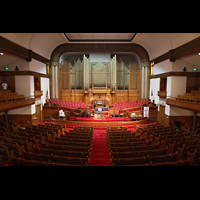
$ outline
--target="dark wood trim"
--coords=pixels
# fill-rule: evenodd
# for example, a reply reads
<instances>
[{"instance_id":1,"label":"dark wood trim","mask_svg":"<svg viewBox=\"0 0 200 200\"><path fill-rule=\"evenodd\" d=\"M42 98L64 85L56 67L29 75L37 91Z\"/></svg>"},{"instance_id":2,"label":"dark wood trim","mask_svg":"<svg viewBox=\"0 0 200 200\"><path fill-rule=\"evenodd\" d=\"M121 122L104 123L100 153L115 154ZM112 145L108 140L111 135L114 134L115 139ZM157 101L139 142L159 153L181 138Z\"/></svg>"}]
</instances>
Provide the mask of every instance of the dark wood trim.
<instances>
[{"instance_id":1,"label":"dark wood trim","mask_svg":"<svg viewBox=\"0 0 200 200\"><path fill-rule=\"evenodd\" d=\"M136 32L131 39L70 39L67 35L66 33L63 33L65 37L66 37L69 42L132 42L135 37L137 34Z\"/></svg>"},{"instance_id":2,"label":"dark wood trim","mask_svg":"<svg viewBox=\"0 0 200 200\"><path fill-rule=\"evenodd\" d=\"M50 75L48 75L36 72L30 71L1 71L1 75L3 76L12 75L31 75L37 78L43 77L46 78L50 78Z\"/></svg>"},{"instance_id":3,"label":"dark wood trim","mask_svg":"<svg viewBox=\"0 0 200 200\"><path fill-rule=\"evenodd\" d=\"M200 77L200 72L166 72L168 73L164 73L150 76L150 79L159 78L167 78L169 76L180 76L195 77Z\"/></svg>"},{"instance_id":4,"label":"dark wood trim","mask_svg":"<svg viewBox=\"0 0 200 200\"><path fill-rule=\"evenodd\" d=\"M34 59L37 60L43 63L47 64L50 60L36 53L31 50L21 46L1 36L0 37L0 50L3 51L16 55L25 59L26 59L27 62L31 62L33 58Z\"/></svg>"},{"instance_id":5,"label":"dark wood trim","mask_svg":"<svg viewBox=\"0 0 200 200\"><path fill-rule=\"evenodd\" d=\"M158 63L162 62L168 59L172 62L175 62L176 59L183 56L193 53L198 52L200 51L200 37L197 37L197 38L186 43L174 49L169 51L164 54L161 55L156 58L153 59L149 62L153 62L154 60L154 65Z\"/></svg>"}]
</instances>

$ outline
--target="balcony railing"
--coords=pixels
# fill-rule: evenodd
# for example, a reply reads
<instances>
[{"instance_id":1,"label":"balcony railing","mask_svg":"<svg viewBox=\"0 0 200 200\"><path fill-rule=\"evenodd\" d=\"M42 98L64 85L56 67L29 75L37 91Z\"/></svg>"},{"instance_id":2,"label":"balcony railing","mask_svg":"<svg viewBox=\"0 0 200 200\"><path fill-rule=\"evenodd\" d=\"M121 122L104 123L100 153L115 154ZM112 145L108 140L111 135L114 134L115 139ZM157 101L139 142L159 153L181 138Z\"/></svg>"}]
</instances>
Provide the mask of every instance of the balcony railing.
<instances>
[{"instance_id":1,"label":"balcony railing","mask_svg":"<svg viewBox=\"0 0 200 200\"><path fill-rule=\"evenodd\" d=\"M187 101L183 100L177 100L177 97L171 97L166 99L166 104L168 104L168 105L184 109L189 110L196 112L200 112L200 103L196 102Z\"/></svg>"},{"instance_id":2,"label":"balcony railing","mask_svg":"<svg viewBox=\"0 0 200 200\"><path fill-rule=\"evenodd\" d=\"M28 97L24 97L21 99L5 99L5 100L0 102L0 112L8 111L10 110L19 108L34 104L35 104L35 100L34 96L30 96Z\"/></svg>"}]
</instances>

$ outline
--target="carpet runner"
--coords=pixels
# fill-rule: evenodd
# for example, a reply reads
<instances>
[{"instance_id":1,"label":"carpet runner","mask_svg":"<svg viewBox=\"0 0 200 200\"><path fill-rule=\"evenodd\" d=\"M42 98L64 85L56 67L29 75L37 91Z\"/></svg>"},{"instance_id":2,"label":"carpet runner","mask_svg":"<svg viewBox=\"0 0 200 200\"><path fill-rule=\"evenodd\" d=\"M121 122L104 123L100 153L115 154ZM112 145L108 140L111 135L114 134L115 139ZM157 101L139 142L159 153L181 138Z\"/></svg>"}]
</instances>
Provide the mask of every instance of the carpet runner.
<instances>
[{"instance_id":1,"label":"carpet runner","mask_svg":"<svg viewBox=\"0 0 200 200\"><path fill-rule=\"evenodd\" d=\"M91 154L91 159L90 166L110 166L110 162L108 149L106 135L106 129L95 129L94 132L94 137L93 146Z\"/></svg>"}]
</instances>

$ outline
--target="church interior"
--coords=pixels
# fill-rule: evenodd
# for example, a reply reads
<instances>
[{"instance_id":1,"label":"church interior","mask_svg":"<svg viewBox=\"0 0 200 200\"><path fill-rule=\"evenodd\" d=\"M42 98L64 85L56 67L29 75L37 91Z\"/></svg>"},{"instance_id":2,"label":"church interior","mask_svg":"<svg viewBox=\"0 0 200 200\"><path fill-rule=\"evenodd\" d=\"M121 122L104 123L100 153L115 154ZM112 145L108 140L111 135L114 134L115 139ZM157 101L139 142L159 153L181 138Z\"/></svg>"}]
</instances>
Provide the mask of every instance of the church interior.
<instances>
[{"instance_id":1,"label":"church interior","mask_svg":"<svg viewBox=\"0 0 200 200\"><path fill-rule=\"evenodd\" d=\"M200 33L0 33L0 153L0 166L200 166L200 161L200 65Z\"/></svg>"}]
</instances>

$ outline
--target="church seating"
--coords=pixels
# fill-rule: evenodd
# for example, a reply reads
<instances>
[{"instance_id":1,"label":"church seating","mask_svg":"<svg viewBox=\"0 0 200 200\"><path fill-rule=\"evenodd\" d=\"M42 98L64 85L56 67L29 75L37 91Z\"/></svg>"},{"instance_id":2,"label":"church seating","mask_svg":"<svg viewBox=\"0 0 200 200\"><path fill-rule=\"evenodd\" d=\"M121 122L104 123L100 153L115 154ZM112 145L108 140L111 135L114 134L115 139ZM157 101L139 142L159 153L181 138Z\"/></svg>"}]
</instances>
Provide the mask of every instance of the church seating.
<instances>
[{"instance_id":1,"label":"church seating","mask_svg":"<svg viewBox=\"0 0 200 200\"><path fill-rule=\"evenodd\" d=\"M80 166L84 166L88 165L90 161L89 162L89 158L84 158L70 157L66 157L54 155L41 154L35 153L25 152L24 155L26 160L32 160L48 162L49 160L52 163L58 163L71 165L76 166L76 165Z\"/></svg>"},{"instance_id":2,"label":"church seating","mask_svg":"<svg viewBox=\"0 0 200 200\"><path fill-rule=\"evenodd\" d=\"M150 164L150 162L153 163L158 163L171 162L175 162L177 158L177 152L173 154L158 155L154 156L149 156L149 153L148 155L143 157L144 156L139 157L129 158L118 158L114 159L114 157L111 162L113 163L113 166L126 166L140 164Z\"/></svg>"},{"instance_id":3,"label":"church seating","mask_svg":"<svg viewBox=\"0 0 200 200\"><path fill-rule=\"evenodd\" d=\"M54 155L68 157L73 157L86 158L90 157L91 153L90 152L86 152L70 151L58 150L54 149L50 149L37 147L37 149L35 146L34 151L36 153L41 154Z\"/></svg>"},{"instance_id":4,"label":"church seating","mask_svg":"<svg viewBox=\"0 0 200 200\"><path fill-rule=\"evenodd\" d=\"M152 125L148 125L145 127L141 127L144 125L138 125L138 129L143 131L143 133L138 133L135 131L131 131L126 128L122 128L122 126L114 127L108 127L106 133L111 166L174 166L182 166L192 164L199 165L199 153L194 154L195 149L200 149L200 141L198 132L196 130L196 134L192 134L192 132L188 132L188 127L187 129L176 132L168 127L158 126L158 130L155 129L156 125L155 123ZM54 137L51 131L51 137L47 137L42 142L41 137L41 131L46 135L44 131L45 125L37 126L37 131L35 127L27 128L22 132L23 128L18 128L13 132L7 133L3 130L1 130L1 138L6 138L6 140L0 142L0 150L3 160L11 160L14 166L39 166L37 165L46 166L54 166L58 165L69 166L86 166L90 165L91 152L93 147L94 129L93 127L79 127L71 129L67 132L65 131L61 134L56 133ZM32 142L32 146L29 150L25 146L26 141L28 142ZM152 136L152 129L158 135L159 139ZM185 155L184 159L178 160L177 156ZM22 148L21 154L18 151L17 146ZM15 145L15 150L10 148L11 145ZM165 145L161 145L163 141L167 141ZM173 144L176 142L173 148L169 144ZM35 143L33 137L39 142ZM193 141L193 143L187 143L187 141ZM149 131L148 135L144 134ZM191 126L189 130L193 130ZM25 133L29 131L33 133ZM189 150L190 154L186 152ZM195 156L195 159L191 159ZM5 148L7 148L7 153ZM20 155L17 159L16 157Z\"/></svg>"},{"instance_id":5,"label":"church seating","mask_svg":"<svg viewBox=\"0 0 200 200\"><path fill-rule=\"evenodd\" d=\"M11 160L14 166L55 166L59 165L72 166L87 166L90 164L90 160L91 150L93 142L93 127L80 127L75 129L71 133L77 137L70 138L64 137L68 134L64 131L64 135L56 135L55 139L47 138L47 140L42 140L38 137L39 143L35 144L33 138L35 135L39 136L39 132L45 127L43 126L38 126L38 132L32 129L36 128L34 126L31 128L23 129L19 128L14 132L17 134L12 133L8 133L1 131L1 133L4 137L0 136L0 139L3 140L0 144L0 149L2 153L2 158L4 153L8 158L3 160L5 161L3 162ZM26 148L25 144L30 141L32 141L31 144L32 145L30 149ZM19 145L23 145L20 152L18 151ZM39 152L34 151L37 149L43 149ZM27 130L33 132L31 133L26 133ZM88 139L84 138L83 140L82 136L88 137ZM8 149L11 145L13 150ZM23 132L23 136L18 135ZM15 153L13 155L9 152ZM26 134L32 134L24 136ZM20 131L24 130L24 132Z\"/></svg>"},{"instance_id":6,"label":"church seating","mask_svg":"<svg viewBox=\"0 0 200 200\"><path fill-rule=\"evenodd\" d=\"M138 124L138 130L142 130L144 131L139 133L140 137L137 139L142 139L144 135L146 136L144 141L148 141L151 139L153 143L146 145L136 145L132 148L129 146L128 148L126 145L122 146L114 145L122 143L128 144L128 138L126 142L126 137L129 137L137 134L136 132L130 133L130 136L126 134L123 136L124 132L119 133L121 128L117 128L118 132L109 133L107 132L107 136L108 144L113 144L109 146L109 153L111 161L111 166L119 166L117 165L126 166L186 166L194 163L190 162L192 159L192 155L194 155L194 150L198 147L200 151L200 141L198 133L197 135L198 130L194 135L192 132L188 132L188 129L178 131L171 129L168 127L163 127L158 131L159 135L158 134L159 139L150 135L146 135L147 132L150 127L140 127ZM194 164L199 165L199 155L197 155L196 160ZM186 146L191 146L187 148L192 150L191 154L187 153ZM183 155L187 155L179 161L177 156ZM168 140L168 143L162 146L163 143ZM171 142L173 142L174 146L170 146ZM162 139L165 140L161 140L161 136L163 135ZM155 124L151 126L156 127ZM192 130L191 126L189 130ZM184 148L186 150L183 152ZM164 150L165 152L160 151ZM153 130L156 131L156 129ZM120 137L117 136L120 135Z\"/></svg>"}]
</instances>

